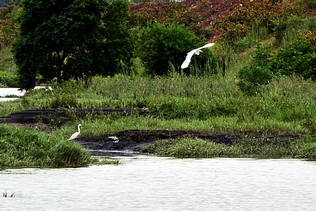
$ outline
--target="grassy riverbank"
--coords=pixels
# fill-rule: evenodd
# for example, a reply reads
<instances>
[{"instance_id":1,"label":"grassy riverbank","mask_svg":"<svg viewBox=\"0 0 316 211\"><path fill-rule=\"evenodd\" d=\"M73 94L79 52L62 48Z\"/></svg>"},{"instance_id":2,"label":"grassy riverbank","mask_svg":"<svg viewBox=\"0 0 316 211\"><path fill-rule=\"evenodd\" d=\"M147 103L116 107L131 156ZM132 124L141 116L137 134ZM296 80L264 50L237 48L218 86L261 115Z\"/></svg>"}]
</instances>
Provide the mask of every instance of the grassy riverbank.
<instances>
[{"instance_id":1,"label":"grassy riverbank","mask_svg":"<svg viewBox=\"0 0 316 211\"><path fill-rule=\"evenodd\" d=\"M237 88L237 80L218 77L191 77L174 75L167 77L158 77L152 78L120 76L109 78L94 77L88 89L82 84L67 82L52 90L35 90L18 101L2 103L0 107L0 115L4 116L16 111L32 109L59 108L63 107L70 108L145 108L149 111L147 116L140 116L136 114L130 117L122 117L118 115L107 116L89 115L84 119L69 111L66 117L51 119L53 125L74 125L81 123L88 125L83 131L83 135L88 136L92 135L96 136L124 129L183 129L219 133L273 135L290 133L304 135L309 135L315 133L316 111L316 105L314 100L316 97L315 82L293 76L276 79L262 88L262 92L256 95L248 96Z\"/></svg>"},{"instance_id":2,"label":"grassy riverbank","mask_svg":"<svg viewBox=\"0 0 316 211\"><path fill-rule=\"evenodd\" d=\"M276 159L281 158L313 160L316 160L316 145L314 136L309 138L300 140L286 142L275 139L264 139L264 138L256 140L250 139L244 139L236 141L231 147L223 144L216 144L212 142L208 142L197 138L186 138L169 141L161 141L147 147L143 152L154 154L158 156L169 156L179 158L211 158L218 157L241 158L258 158L263 159L270 158Z\"/></svg>"},{"instance_id":3,"label":"grassy riverbank","mask_svg":"<svg viewBox=\"0 0 316 211\"><path fill-rule=\"evenodd\" d=\"M118 160L107 160L105 159L100 161L96 159L91 158L90 154L88 151L72 141L69 141L60 136L43 133L34 130L30 131L25 129L16 129L5 126L0 126L0 169L24 167L39 167L43 168L48 167L74 167L87 166L90 164L109 163L114 164L118 164Z\"/></svg>"},{"instance_id":4,"label":"grassy riverbank","mask_svg":"<svg viewBox=\"0 0 316 211\"><path fill-rule=\"evenodd\" d=\"M132 129L157 130L188 130L221 134L227 133L245 135L271 135L294 134L309 137L307 141L297 141L283 146L282 143L272 142L263 139L261 143L267 141L267 145L259 144L250 140L239 143L235 146L226 146L218 144L207 143L198 139L191 139L177 140L166 145L160 144L150 147L145 151L162 156L189 157L247 157L270 158L294 158L314 160L316 151L314 134L315 130L316 105L314 101L316 97L315 82L294 76L279 78L262 87L262 91L255 95L247 95L240 91L236 85L238 80L233 77L227 78L206 76L202 77L182 76L176 74L166 77L133 77L120 75L113 77L93 77L88 87L83 82L67 81L51 90L34 90L18 101L1 103L0 108L1 117L20 110L52 108L127 108L145 108L148 113L145 117L135 113L129 116L122 116L118 114L105 115L95 114L89 114L84 117L70 111L64 116L51 116L50 123L54 129L50 135L44 137L68 143L67 139L77 130L76 126L80 123L84 125L81 136L86 137L108 136L120 131ZM82 165L88 164L89 160L85 160Z\"/></svg>"}]
</instances>

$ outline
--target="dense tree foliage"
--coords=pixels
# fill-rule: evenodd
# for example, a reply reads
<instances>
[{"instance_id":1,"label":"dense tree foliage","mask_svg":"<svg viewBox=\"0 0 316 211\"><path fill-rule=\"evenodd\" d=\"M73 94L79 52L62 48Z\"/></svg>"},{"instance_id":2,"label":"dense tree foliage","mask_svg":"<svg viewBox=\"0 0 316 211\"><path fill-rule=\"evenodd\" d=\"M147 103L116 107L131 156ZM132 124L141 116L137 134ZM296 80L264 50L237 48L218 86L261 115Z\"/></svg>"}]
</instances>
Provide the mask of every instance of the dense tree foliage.
<instances>
[{"instance_id":1,"label":"dense tree foliage","mask_svg":"<svg viewBox=\"0 0 316 211\"><path fill-rule=\"evenodd\" d=\"M19 82L22 89L29 89L34 87L37 82L46 82L54 79L58 81L81 77L88 74L113 75L119 71L120 63L129 64L133 51L133 46L128 29L129 23L129 5L127 1L123 0L116 1L94 0L73 1L67 0L54 1L56 0L34 1L26 0L22 2L22 9L18 19L20 26L20 33L21 37L14 42L12 51L18 68Z\"/></svg>"},{"instance_id":2,"label":"dense tree foliage","mask_svg":"<svg viewBox=\"0 0 316 211\"><path fill-rule=\"evenodd\" d=\"M103 52L102 57L104 60L104 68L101 74L106 75L113 75L119 72L121 68L120 66L121 62L129 66L130 60L132 58L133 48L133 42L131 38L130 31L128 30L132 25L131 20L129 13L129 3L124 0L116 0L111 2L107 7L102 17L102 21L103 27L101 32L102 36L106 41L102 45L102 50Z\"/></svg>"},{"instance_id":3,"label":"dense tree foliage","mask_svg":"<svg viewBox=\"0 0 316 211\"><path fill-rule=\"evenodd\" d=\"M21 37L14 42L12 50L18 68L19 80L21 88L25 89L29 89L35 86L36 80L48 81L54 79L60 80L81 76L91 71L93 73L100 71L102 58L100 57L102 37L100 32L101 22L101 15L107 3L101 0L61 0L57 1L53 0L24 0L22 3L22 9L18 21L20 24L20 33Z\"/></svg>"}]
</instances>

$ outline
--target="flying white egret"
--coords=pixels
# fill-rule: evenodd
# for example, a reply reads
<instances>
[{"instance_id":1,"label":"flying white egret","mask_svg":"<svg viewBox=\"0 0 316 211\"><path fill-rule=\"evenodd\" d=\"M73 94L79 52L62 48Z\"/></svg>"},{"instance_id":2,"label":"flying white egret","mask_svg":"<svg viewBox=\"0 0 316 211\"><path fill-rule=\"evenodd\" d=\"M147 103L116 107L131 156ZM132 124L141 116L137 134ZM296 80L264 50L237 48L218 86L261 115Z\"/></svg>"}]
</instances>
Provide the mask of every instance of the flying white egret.
<instances>
[{"instance_id":1,"label":"flying white egret","mask_svg":"<svg viewBox=\"0 0 316 211\"><path fill-rule=\"evenodd\" d=\"M192 50L188 53L184 62L182 63L181 68L182 69L184 69L188 67L192 57L194 54L199 55L200 53L201 51L202 53L201 49L209 47L213 47L211 46L215 45L215 43L209 43L199 48Z\"/></svg>"},{"instance_id":2,"label":"flying white egret","mask_svg":"<svg viewBox=\"0 0 316 211\"><path fill-rule=\"evenodd\" d=\"M79 124L78 127L78 132L74 133L69 139L70 140L76 139L80 134L80 127L83 125Z\"/></svg>"}]
</instances>

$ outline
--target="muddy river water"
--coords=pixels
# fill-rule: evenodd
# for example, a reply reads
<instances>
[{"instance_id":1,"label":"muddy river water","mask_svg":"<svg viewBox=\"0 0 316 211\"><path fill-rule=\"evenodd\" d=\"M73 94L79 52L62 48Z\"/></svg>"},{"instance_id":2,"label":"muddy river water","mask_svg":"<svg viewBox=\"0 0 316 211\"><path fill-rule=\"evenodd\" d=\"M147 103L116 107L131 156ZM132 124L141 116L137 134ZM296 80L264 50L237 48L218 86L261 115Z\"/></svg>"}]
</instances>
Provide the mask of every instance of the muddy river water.
<instances>
[{"instance_id":1,"label":"muddy river water","mask_svg":"<svg viewBox=\"0 0 316 211\"><path fill-rule=\"evenodd\" d=\"M15 169L0 171L0 210L126 210L243 210L316 210L316 162L283 159L277 160L269 159L265 160L247 159L184 159L162 158L151 156L136 155L138 156L120 157L121 165L90 166L85 168L49 169ZM7 193L7 197L2 196Z\"/></svg>"}]
</instances>

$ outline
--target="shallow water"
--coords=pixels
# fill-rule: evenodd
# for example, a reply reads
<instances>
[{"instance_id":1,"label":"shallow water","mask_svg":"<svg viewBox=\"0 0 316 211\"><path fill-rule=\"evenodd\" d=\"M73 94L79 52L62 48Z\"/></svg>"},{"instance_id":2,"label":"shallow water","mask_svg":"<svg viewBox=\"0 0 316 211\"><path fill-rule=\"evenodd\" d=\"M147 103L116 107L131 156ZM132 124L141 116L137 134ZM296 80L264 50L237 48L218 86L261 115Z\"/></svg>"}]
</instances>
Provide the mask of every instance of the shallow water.
<instances>
[{"instance_id":1,"label":"shallow water","mask_svg":"<svg viewBox=\"0 0 316 211\"><path fill-rule=\"evenodd\" d=\"M0 97L0 102L12 101L17 99L19 98L6 98Z\"/></svg>"},{"instance_id":2,"label":"shallow water","mask_svg":"<svg viewBox=\"0 0 316 211\"><path fill-rule=\"evenodd\" d=\"M0 88L0 97L3 97L11 95L19 96L23 96L25 94L25 90L22 91L17 88Z\"/></svg>"},{"instance_id":3,"label":"shallow water","mask_svg":"<svg viewBox=\"0 0 316 211\"><path fill-rule=\"evenodd\" d=\"M10 96L10 95L22 97L26 93L25 90L19 90L19 88L0 88L0 96L1 98L5 98L6 96ZM35 87L34 88L34 89L47 88L44 86L37 86ZM2 99L1 101L6 101ZM51 89L49 86L48 89Z\"/></svg>"},{"instance_id":4,"label":"shallow water","mask_svg":"<svg viewBox=\"0 0 316 211\"><path fill-rule=\"evenodd\" d=\"M123 164L116 166L109 165L101 166L93 166L86 168L60 169L22 169L0 171L0 210L145 210L315 210L316 204L316 162L308 162L297 160L265 160L243 159L182 159L162 158L147 156L135 156L131 157L121 157ZM1 197L3 192L10 193L17 193L18 197Z\"/></svg>"}]
</instances>

